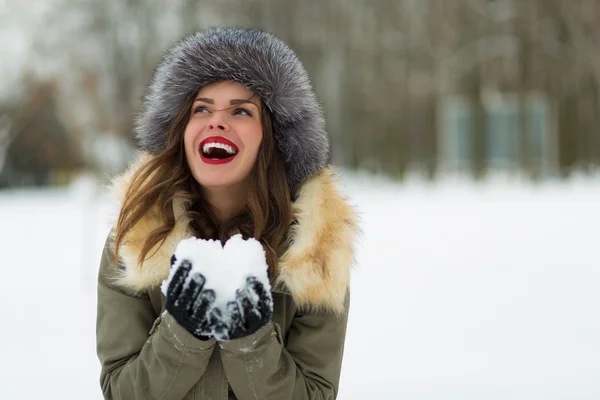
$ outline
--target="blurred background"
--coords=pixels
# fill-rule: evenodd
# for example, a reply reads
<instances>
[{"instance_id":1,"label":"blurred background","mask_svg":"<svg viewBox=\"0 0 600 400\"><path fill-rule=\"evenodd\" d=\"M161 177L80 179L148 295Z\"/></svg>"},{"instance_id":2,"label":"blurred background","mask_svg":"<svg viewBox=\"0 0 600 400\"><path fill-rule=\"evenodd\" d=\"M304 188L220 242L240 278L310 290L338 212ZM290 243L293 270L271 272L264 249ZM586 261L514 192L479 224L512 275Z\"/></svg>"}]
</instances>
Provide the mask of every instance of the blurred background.
<instances>
[{"instance_id":1,"label":"blurred background","mask_svg":"<svg viewBox=\"0 0 600 400\"><path fill-rule=\"evenodd\" d=\"M0 351L4 356L0 398L101 398L95 354L95 275L114 204L105 195L104 184L131 161L136 151L131 128L148 83L165 50L184 35L204 27L237 25L267 29L287 42L303 61L326 112L334 162L339 168L343 188L362 216L364 234L359 246L340 398L467 399L600 399L600 346L598 242L600 179L600 0L0 0L0 240L3 246L0 318L7 327L0 332Z\"/></svg>"},{"instance_id":2,"label":"blurred background","mask_svg":"<svg viewBox=\"0 0 600 400\"><path fill-rule=\"evenodd\" d=\"M460 171L481 179L491 170L509 171L535 179L567 175L574 170L589 171L600 163L600 136L597 131L600 117L599 1L592 0L379 0L283 1L277 0L211 1L187 0L169 1L1 0L0 15L1 54L3 79L0 85L0 186L5 187L65 184L83 169L101 174L119 170L130 160L132 148L132 116L139 110L145 87L165 49L184 35L204 26L237 25L267 28L289 43L305 64L328 115L328 125L337 164L402 178L410 170L432 178L449 171Z\"/></svg>"}]
</instances>

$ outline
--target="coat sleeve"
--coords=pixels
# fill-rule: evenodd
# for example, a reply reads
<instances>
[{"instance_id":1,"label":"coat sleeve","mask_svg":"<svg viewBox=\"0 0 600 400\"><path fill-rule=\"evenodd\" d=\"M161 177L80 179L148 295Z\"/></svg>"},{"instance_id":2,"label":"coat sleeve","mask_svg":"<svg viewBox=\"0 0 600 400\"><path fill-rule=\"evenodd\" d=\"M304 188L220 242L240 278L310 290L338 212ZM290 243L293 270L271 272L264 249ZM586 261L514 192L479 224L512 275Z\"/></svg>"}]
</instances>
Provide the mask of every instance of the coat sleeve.
<instances>
[{"instance_id":1,"label":"coat sleeve","mask_svg":"<svg viewBox=\"0 0 600 400\"><path fill-rule=\"evenodd\" d=\"M101 365L100 383L105 398L129 400L144 399L182 399L198 381L205 371L216 343L214 339L207 341L200 341L182 327L167 312L157 321L157 316L147 295L134 296L125 292L115 285L114 280L117 270L110 261L112 253L107 242L103 254L98 281L97 326L96 332L97 344L97 352Z\"/></svg>"},{"instance_id":2,"label":"coat sleeve","mask_svg":"<svg viewBox=\"0 0 600 400\"><path fill-rule=\"evenodd\" d=\"M278 399L309 400L318 399L335 399L337 395L346 333L349 299L347 299L345 311L340 315L329 313L297 313L292 322L286 343L283 342L279 325L271 322L252 335L231 341L219 342L223 367L233 391L239 400L259 399L263 400Z\"/></svg>"}]
</instances>

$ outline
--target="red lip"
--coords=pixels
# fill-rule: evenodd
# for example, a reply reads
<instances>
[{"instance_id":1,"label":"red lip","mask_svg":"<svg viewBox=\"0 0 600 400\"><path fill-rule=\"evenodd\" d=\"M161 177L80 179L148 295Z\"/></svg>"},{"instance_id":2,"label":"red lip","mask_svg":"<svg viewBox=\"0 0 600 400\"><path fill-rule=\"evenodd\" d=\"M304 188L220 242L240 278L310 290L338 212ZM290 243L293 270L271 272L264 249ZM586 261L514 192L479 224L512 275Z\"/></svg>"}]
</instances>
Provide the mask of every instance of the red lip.
<instances>
[{"instance_id":1,"label":"red lip","mask_svg":"<svg viewBox=\"0 0 600 400\"><path fill-rule=\"evenodd\" d=\"M201 158L204 163L215 165L225 164L230 162L238 155L236 154L230 157L222 159L213 159L205 157L202 150L203 146L207 143L219 143L227 145L233 148L237 152L239 153L239 148L234 143L227 139L219 136L212 136L206 138L200 143L199 148L199 153Z\"/></svg>"}]
</instances>

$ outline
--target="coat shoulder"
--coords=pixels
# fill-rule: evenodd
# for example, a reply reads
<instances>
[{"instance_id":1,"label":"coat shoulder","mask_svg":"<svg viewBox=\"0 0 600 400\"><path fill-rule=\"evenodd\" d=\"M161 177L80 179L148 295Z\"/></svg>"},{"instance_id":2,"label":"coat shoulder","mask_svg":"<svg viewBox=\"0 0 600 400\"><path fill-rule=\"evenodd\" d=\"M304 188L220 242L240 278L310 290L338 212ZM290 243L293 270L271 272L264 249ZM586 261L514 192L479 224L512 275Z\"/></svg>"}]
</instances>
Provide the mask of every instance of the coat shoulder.
<instances>
[{"instance_id":1,"label":"coat shoulder","mask_svg":"<svg viewBox=\"0 0 600 400\"><path fill-rule=\"evenodd\" d=\"M277 282L285 285L300 308L331 309L338 312L343 312L350 281L350 274L354 260L354 252L355 242L359 234L358 219L355 211L341 193L335 172L330 167L322 171L303 185L297 200L294 204L294 216L297 222L291 229L289 237L290 244L287 250L281 257Z\"/></svg>"}]
</instances>

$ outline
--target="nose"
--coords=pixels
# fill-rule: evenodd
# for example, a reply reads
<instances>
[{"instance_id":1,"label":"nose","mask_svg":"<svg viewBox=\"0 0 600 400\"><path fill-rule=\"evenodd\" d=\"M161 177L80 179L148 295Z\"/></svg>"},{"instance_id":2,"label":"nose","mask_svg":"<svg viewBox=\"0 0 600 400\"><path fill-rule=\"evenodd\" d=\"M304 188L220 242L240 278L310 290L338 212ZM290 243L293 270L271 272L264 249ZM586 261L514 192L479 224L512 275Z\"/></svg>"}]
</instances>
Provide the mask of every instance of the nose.
<instances>
[{"instance_id":1,"label":"nose","mask_svg":"<svg viewBox=\"0 0 600 400\"><path fill-rule=\"evenodd\" d=\"M221 116L221 113L214 113L207 126L208 130L213 131L228 131L230 127L224 120Z\"/></svg>"}]
</instances>

